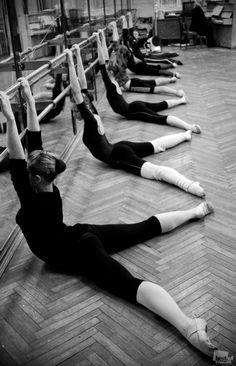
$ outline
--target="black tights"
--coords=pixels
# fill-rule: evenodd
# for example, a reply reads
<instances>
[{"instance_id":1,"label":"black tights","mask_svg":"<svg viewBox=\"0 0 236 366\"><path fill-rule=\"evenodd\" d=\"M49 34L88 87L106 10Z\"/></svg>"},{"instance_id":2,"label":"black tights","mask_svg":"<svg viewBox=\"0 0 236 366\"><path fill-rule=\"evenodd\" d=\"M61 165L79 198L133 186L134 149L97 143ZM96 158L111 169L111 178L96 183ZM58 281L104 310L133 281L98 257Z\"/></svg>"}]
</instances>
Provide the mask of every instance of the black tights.
<instances>
[{"instance_id":1,"label":"black tights","mask_svg":"<svg viewBox=\"0 0 236 366\"><path fill-rule=\"evenodd\" d=\"M167 116L158 114L157 113L168 108L168 105L166 101L161 102L157 103L152 103L141 101L134 101L129 104L128 113L127 118L133 120L141 120L145 122L148 122L158 124L166 124L167 122Z\"/></svg>"},{"instance_id":2,"label":"black tights","mask_svg":"<svg viewBox=\"0 0 236 366\"><path fill-rule=\"evenodd\" d=\"M88 230L81 238L78 244L73 246L72 255L73 259L70 268L77 269L101 288L129 301L136 302L136 297L138 288L142 280L135 277L120 263L109 255L130 247L141 242L148 240L162 233L160 222L156 217L153 216L148 219L139 223L131 224L89 225Z\"/></svg>"}]
</instances>

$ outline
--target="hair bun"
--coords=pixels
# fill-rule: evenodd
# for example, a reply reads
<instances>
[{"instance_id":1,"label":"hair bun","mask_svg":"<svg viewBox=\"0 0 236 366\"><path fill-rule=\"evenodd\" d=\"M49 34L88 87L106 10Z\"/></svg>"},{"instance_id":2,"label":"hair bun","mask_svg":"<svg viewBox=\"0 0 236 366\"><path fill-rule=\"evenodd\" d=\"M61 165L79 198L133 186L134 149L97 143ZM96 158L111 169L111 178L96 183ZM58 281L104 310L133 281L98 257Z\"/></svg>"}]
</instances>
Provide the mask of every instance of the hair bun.
<instances>
[{"instance_id":1,"label":"hair bun","mask_svg":"<svg viewBox=\"0 0 236 366\"><path fill-rule=\"evenodd\" d=\"M56 173L57 175L63 172L63 170L64 172L66 168L66 164L63 160L59 159L56 159L56 167L55 165Z\"/></svg>"}]
</instances>

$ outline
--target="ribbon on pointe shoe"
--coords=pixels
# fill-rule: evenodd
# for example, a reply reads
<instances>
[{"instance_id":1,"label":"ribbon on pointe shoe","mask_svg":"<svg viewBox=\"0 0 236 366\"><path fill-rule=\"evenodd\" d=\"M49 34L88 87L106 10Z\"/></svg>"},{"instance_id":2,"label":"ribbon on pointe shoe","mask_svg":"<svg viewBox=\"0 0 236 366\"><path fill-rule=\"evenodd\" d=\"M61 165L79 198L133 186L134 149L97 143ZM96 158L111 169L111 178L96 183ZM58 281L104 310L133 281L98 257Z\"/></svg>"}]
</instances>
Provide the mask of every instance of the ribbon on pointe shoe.
<instances>
[{"instance_id":1,"label":"ribbon on pointe shoe","mask_svg":"<svg viewBox=\"0 0 236 366\"><path fill-rule=\"evenodd\" d=\"M213 358L214 350L217 350L217 347L212 344L207 334L207 324L205 320L200 318L194 318L195 323L193 327L187 333L186 339L195 347L199 350L206 355Z\"/></svg>"}]
</instances>

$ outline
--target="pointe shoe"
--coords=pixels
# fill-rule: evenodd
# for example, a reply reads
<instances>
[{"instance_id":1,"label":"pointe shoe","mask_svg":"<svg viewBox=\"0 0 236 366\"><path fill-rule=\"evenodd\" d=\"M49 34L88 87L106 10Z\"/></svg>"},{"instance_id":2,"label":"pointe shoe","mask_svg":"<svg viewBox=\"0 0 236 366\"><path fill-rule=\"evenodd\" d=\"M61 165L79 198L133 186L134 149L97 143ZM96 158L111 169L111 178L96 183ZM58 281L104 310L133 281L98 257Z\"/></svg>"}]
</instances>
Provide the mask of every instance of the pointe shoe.
<instances>
[{"instance_id":1,"label":"pointe shoe","mask_svg":"<svg viewBox=\"0 0 236 366\"><path fill-rule=\"evenodd\" d=\"M206 355L210 357L213 357L214 350L218 348L212 344L207 334L207 324L205 320L200 318L194 318L194 324L192 328L187 332L187 336L186 337L189 342L195 347L199 350Z\"/></svg>"}]
</instances>

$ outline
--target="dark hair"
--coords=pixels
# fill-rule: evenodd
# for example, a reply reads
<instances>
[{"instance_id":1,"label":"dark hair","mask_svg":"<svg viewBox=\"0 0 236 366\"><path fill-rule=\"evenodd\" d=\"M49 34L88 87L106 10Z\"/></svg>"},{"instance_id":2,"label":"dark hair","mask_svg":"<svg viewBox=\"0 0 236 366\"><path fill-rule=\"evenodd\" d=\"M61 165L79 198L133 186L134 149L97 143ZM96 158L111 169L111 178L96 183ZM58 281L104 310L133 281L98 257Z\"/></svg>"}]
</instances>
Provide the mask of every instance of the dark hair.
<instances>
[{"instance_id":1,"label":"dark hair","mask_svg":"<svg viewBox=\"0 0 236 366\"><path fill-rule=\"evenodd\" d=\"M154 46L158 46L161 45L161 39L156 35L152 37L152 42Z\"/></svg>"},{"instance_id":2,"label":"dark hair","mask_svg":"<svg viewBox=\"0 0 236 366\"><path fill-rule=\"evenodd\" d=\"M66 169L66 165L62 160L57 158L53 155L45 151L41 150L34 150L29 154L28 159L28 168L29 172L33 175L39 175L44 177L46 181L50 183L61 173Z\"/></svg>"}]
</instances>

